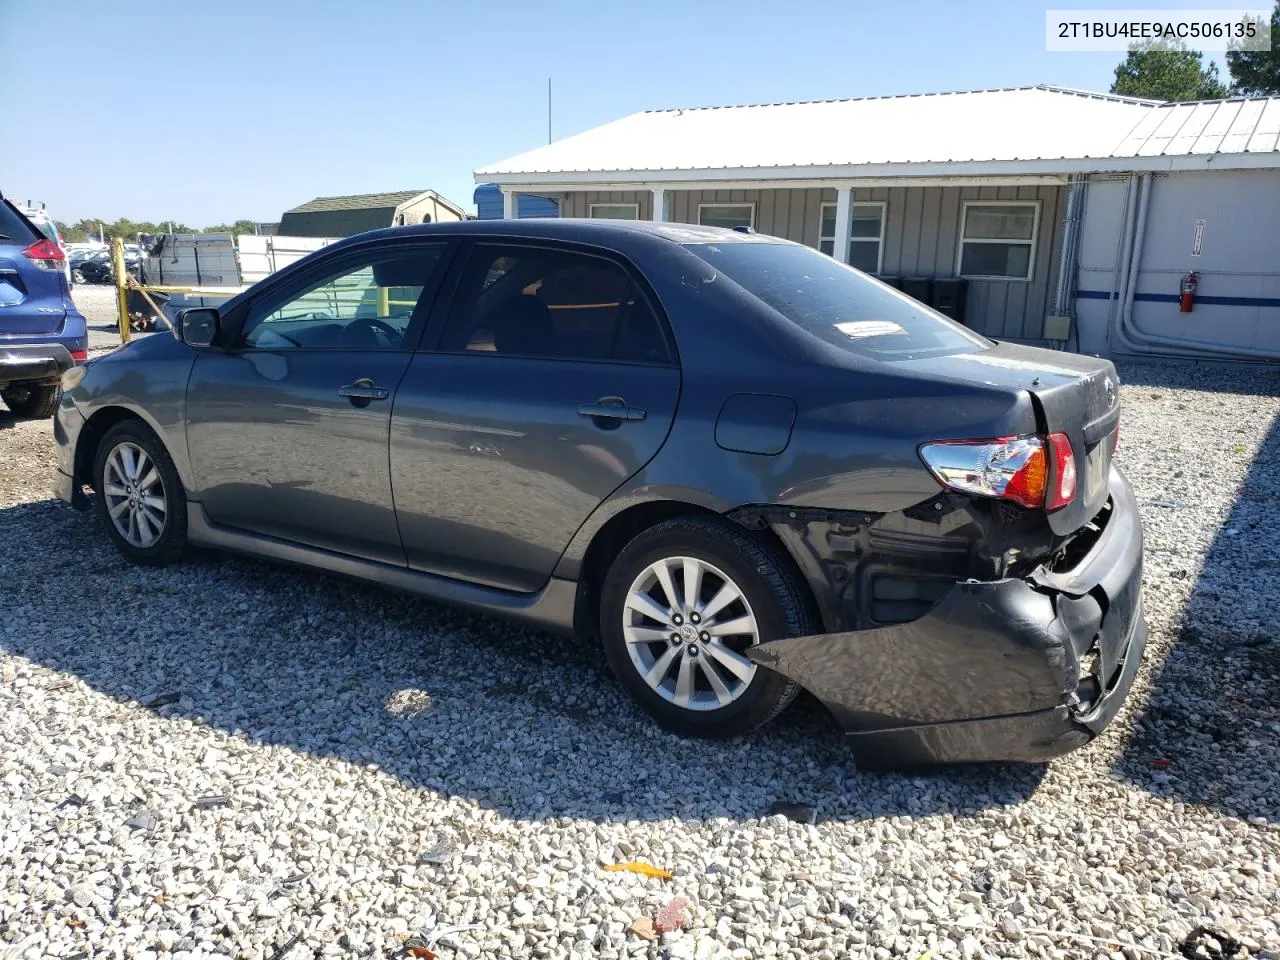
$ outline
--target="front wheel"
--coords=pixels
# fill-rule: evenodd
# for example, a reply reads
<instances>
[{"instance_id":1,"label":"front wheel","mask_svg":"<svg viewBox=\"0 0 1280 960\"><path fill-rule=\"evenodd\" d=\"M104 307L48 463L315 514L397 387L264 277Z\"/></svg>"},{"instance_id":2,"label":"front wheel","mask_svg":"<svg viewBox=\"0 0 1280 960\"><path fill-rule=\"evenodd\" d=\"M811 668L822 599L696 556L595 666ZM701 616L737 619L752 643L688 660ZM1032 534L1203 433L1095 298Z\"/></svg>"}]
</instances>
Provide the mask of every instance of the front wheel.
<instances>
[{"instance_id":1,"label":"front wheel","mask_svg":"<svg viewBox=\"0 0 1280 960\"><path fill-rule=\"evenodd\" d=\"M11 384L0 391L0 397L15 416L22 419L48 419L56 412L60 397L60 387L56 384L21 384Z\"/></svg>"},{"instance_id":2,"label":"front wheel","mask_svg":"<svg viewBox=\"0 0 1280 960\"><path fill-rule=\"evenodd\" d=\"M778 715L799 692L796 683L751 661L744 653L750 647L769 640L818 632L809 596L787 558L768 542L728 521L708 517L682 517L659 524L635 537L612 562L601 597L601 634L609 666L634 699L663 726L685 736L728 737L746 734Z\"/></svg>"},{"instance_id":3,"label":"front wheel","mask_svg":"<svg viewBox=\"0 0 1280 960\"><path fill-rule=\"evenodd\" d=\"M187 522L185 494L173 463L160 441L151 430L138 421L125 421L110 429L99 444L94 471L97 511L106 530L121 553L135 563L162 567L180 558L186 546Z\"/></svg>"}]
</instances>

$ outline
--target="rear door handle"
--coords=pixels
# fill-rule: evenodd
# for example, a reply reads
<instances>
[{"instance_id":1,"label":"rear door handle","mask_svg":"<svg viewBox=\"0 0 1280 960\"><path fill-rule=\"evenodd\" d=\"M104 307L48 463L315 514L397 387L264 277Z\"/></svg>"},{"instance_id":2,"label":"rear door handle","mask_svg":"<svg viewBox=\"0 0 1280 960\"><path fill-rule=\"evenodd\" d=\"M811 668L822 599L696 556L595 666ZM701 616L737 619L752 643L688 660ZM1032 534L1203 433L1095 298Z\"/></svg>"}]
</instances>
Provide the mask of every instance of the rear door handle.
<instances>
[{"instance_id":1,"label":"rear door handle","mask_svg":"<svg viewBox=\"0 0 1280 960\"><path fill-rule=\"evenodd\" d=\"M635 407L627 406L621 398L608 397L592 403L583 403L578 406L578 415L589 418L622 421L643 421L646 416L646 411Z\"/></svg>"},{"instance_id":2,"label":"rear door handle","mask_svg":"<svg viewBox=\"0 0 1280 960\"><path fill-rule=\"evenodd\" d=\"M389 398L389 390L376 386L370 378L361 378L348 385L343 386L338 389L338 395L349 399L355 405L365 405L374 400L381 400Z\"/></svg>"}]
</instances>

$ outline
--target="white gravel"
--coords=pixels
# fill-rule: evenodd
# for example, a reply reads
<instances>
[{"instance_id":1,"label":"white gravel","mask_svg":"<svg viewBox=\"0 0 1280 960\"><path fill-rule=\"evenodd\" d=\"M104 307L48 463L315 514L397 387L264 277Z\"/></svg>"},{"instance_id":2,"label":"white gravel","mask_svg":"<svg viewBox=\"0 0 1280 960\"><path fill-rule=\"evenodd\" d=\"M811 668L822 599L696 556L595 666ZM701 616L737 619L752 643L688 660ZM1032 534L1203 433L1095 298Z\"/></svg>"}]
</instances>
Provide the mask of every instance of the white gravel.
<instances>
[{"instance_id":1,"label":"white gravel","mask_svg":"<svg viewBox=\"0 0 1280 960\"><path fill-rule=\"evenodd\" d=\"M90 353L96 353L118 346L120 342L115 287L111 285L87 284L73 285L73 299L88 324Z\"/></svg>"},{"instance_id":2,"label":"white gravel","mask_svg":"<svg viewBox=\"0 0 1280 960\"><path fill-rule=\"evenodd\" d=\"M732 743L684 742L660 732L627 703L594 648L313 573L208 554L158 572L127 565L88 519L48 499L54 460L48 423L0 424L0 830L0 957L276 957L391 955L415 935L443 957L920 957L1169 957L1198 925L1233 934L1254 957L1280 958L1280 558L1280 374L1256 370L1150 364L1124 366L1121 458L1140 494L1149 543L1146 587L1153 638L1134 698L1102 740L1048 767L969 769L924 776L860 774L822 709L804 700L758 736ZM627 930L678 895L689 901L690 928L652 943ZM671 881L602 869L634 858L672 872ZM812 806L817 824L766 816L775 802Z\"/></svg>"}]
</instances>

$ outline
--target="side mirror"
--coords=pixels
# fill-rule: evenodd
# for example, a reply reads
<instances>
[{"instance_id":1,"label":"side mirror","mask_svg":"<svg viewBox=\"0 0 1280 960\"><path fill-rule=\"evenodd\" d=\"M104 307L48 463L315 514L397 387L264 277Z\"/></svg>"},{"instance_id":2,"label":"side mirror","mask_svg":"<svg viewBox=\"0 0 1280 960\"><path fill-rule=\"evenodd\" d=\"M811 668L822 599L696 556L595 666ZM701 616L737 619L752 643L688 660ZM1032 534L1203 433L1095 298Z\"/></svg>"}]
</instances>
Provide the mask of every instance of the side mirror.
<instances>
[{"instance_id":1,"label":"side mirror","mask_svg":"<svg viewBox=\"0 0 1280 960\"><path fill-rule=\"evenodd\" d=\"M217 308L188 308L180 312L177 319L177 334L181 341L192 347L203 348L211 346L217 337L220 326L220 316Z\"/></svg>"}]
</instances>

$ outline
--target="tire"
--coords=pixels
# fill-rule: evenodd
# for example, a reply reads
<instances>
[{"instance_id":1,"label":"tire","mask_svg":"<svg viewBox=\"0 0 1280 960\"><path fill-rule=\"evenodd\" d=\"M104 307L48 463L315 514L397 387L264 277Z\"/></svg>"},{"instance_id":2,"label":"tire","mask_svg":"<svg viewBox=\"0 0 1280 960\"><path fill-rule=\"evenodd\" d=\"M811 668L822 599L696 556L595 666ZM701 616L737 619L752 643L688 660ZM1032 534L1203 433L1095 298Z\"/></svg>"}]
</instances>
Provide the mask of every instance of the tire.
<instances>
[{"instance_id":1,"label":"tire","mask_svg":"<svg viewBox=\"0 0 1280 960\"><path fill-rule=\"evenodd\" d=\"M100 441L96 454L93 473L96 510L103 525L119 551L132 562L150 566L165 566L181 558L187 544L187 519L185 493L173 462L157 436L139 420L127 420L111 428Z\"/></svg>"},{"instance_id":2,"label":"tire","mask_svg":"<svg viewBox=\"0 0 1280 960\"><path fill-rule=\"evenodd\" d=\"M20 383L8 385L0 391L0 397L15 416L22 419L47 419L52 417L57 409L61 394L60 386L56 384L27 384Z\"/></svg>"},{"instance_id":3,"label":"tire","mask_svg":"<svg viewBox=\"0 0 1280 960\"><path fill-rule=\"evenodd\" d=\"M820 628L807 590L786 558L760 537L720 518L684 517L662 522L636 536L614 559L602 588L600 631L607 661L615 675L637 703L666 728L683 736L720 738L744 735L773 719L792 701L800 689L794 682L741 656L747 646L778 638L816 633ZM685 601L685 568L694 560L702 569L697 601L692 609ZM664 564L678 598L664 607L671 616L664 626L658 615L664 608L646 605L643 596L656 604L668 595L660 571ZM724 588L739 595L724 605ZM716 672L722 689L718 688L709 673ZM690 677L682 681L686 662Z\"/></svg>"},{"instance_id":4,"label":"tire","mask_svg":"<svg viewBox=\"0 0 1280 960\"><path fill-rule=\"evenodd\" d=\"M84 284L86 281L83 272L78 269L72 271L72 283L80 285Z\"/></svg>"}]
</instances>

